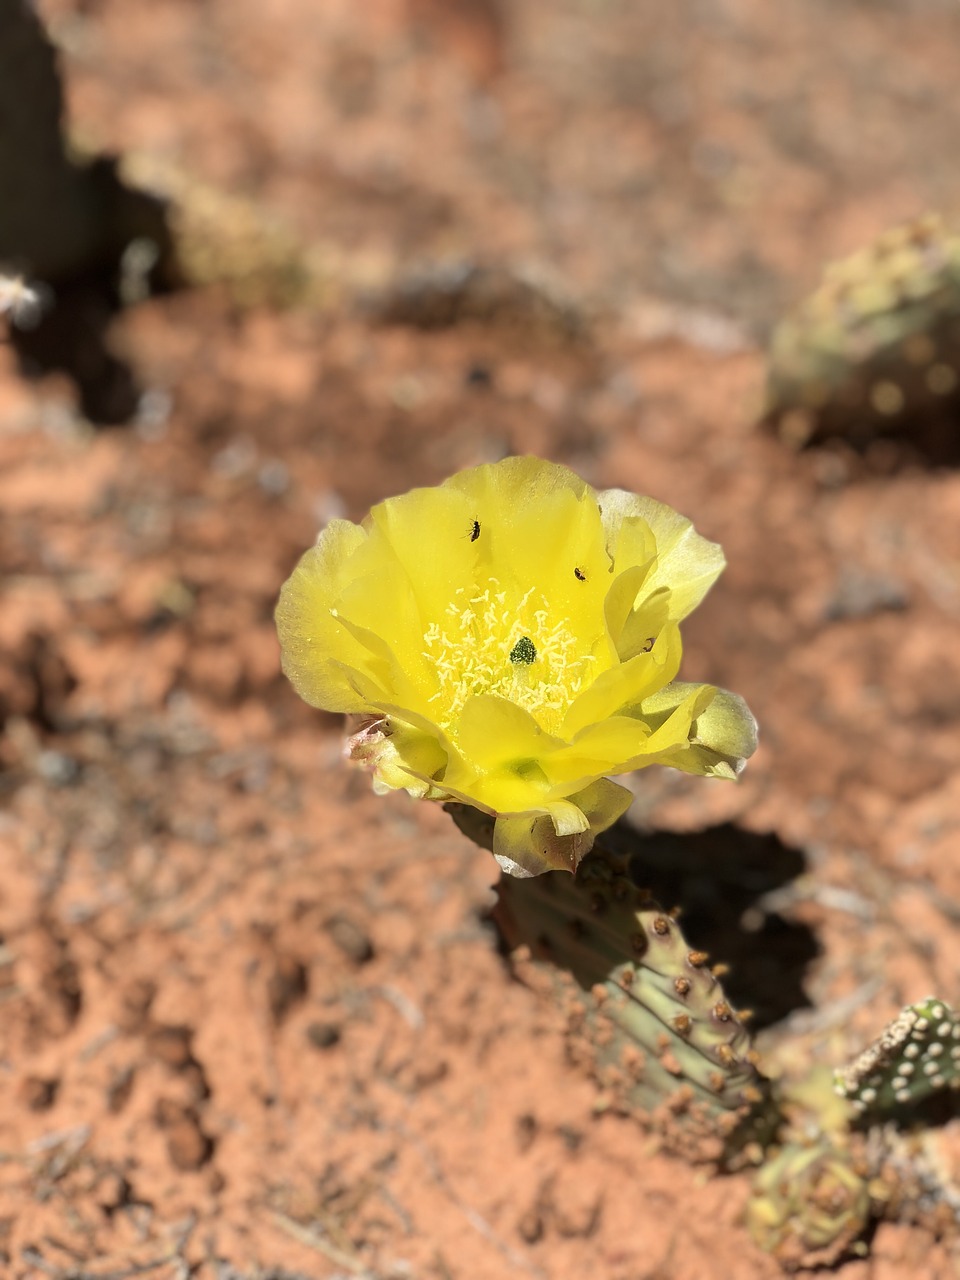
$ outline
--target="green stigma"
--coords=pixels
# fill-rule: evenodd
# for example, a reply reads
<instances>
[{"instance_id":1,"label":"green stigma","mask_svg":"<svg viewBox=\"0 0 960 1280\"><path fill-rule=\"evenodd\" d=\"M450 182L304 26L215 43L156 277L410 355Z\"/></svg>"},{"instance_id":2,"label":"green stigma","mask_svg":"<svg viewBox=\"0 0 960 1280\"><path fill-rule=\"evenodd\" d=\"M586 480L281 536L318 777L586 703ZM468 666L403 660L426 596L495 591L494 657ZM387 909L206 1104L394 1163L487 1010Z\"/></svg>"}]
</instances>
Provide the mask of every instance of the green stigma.
<instances>
[{"instance_id":1,"label":"green stigma","mask_svg":"<svg viewBox=\"0 0 960 1280\"><path fill-rule=\"evenodd\" d=\"M524 636L517 641L509 655L510 661L515 664L530 665L536 660L537 654L536 649L529 637Z\"/></svg>"}]
</instances>

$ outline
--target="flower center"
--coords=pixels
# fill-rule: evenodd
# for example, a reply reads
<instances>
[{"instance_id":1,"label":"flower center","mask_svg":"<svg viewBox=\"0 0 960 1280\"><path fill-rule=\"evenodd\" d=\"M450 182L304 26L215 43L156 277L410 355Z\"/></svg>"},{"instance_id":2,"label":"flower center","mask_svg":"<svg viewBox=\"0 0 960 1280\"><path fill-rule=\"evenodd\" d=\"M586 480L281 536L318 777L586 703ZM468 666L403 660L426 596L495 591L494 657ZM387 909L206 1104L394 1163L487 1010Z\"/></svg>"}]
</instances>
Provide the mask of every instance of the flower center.
<instances>
[{"instance_id":1,"label":"flower center","mask_svg":"<svg viewBox=\"0 0 960 1280\"><path fill-rule=\"evenodd\" d=\"M484 585L458 588L441 622L432 622L424 634L426 647L423 652L435 670L439 688L428 700L435 705L441 727L452 731L468 698L481 694L495 694L527 709L547 732L557 731L567 708L589 679L595 655L583 652L583 642L572 633L565 617L552 622L544 598L531 587L521 598L502 588L498 578L490 577Z\"/></svg>"}]
</instances>

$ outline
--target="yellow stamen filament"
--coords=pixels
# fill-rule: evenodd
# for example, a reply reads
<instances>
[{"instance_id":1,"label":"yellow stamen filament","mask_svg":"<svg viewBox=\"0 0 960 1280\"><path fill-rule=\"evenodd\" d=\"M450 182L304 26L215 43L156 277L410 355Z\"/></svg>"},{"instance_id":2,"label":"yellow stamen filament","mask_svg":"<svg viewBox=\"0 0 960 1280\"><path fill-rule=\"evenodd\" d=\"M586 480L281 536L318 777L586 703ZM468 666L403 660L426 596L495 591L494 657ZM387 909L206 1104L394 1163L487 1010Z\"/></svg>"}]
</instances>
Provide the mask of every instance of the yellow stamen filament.
<instances>
[{"instance_id":1,"label":"yellow stamen filament","mask_svg":"<svg viewBox=\"0 0 960 1280\"><path fill-rule=\"evenodd\" d=\"M459 588L445 611L447 623L432 622L425 633L423 654L435 669L439 687L429 700L436 705L439 724L448 731L455 731L459 715L468 699L479 694L495 694L530 711L544 730L555 733L572 701L588 681L595 655L585 652L583 644L569 629L566 617L551 622L548 602L532 587L520 598L502 588L499 580L492 576L485 585ZM532 662L511 660L511 654L524 637L532 643L536 656Z\"/></svg>"}]
</instances>

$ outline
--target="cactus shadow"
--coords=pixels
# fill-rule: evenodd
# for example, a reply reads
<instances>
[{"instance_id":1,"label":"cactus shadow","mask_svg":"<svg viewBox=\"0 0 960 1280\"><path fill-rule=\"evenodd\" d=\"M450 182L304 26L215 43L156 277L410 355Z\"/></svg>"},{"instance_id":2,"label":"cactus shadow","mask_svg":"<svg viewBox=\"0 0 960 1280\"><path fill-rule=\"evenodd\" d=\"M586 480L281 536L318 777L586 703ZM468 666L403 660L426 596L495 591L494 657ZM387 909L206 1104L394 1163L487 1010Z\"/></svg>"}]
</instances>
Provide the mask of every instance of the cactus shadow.
<instances>
[{"instance_id":1,"label":"cactus shadow","mask_svg":"<svg viewBox=\"0 0 960 1280\"><path fill-rule=\"evenodd\" d=\"M89 422L101 427L126 424L135 415L141 392L130 366L109 348L108 331L121 306L111 281L92 275L58 286L55 301L34 328L13 329L11 338L22 372L29 377L40 377L53 372L66 373L76 385L80 411Z\"/></svg>"},{"instance_id":2,"label":"cactus shadow","mask_svg":"<svg viewBox=\"0 0 960 1280\"><path fill-rule=\"evenodd\" d=\"M165 200L123 184L116 175L111 162L103 160L92 166L105 193L105 205L112 215L105 245L91 249L90 260L62 277L38 282L43 301L27 322L10 325L10 341L24 377L39 378L51 373L64 373L75 384L80 411L87 421L98 427L124 426L136 417L143 389L121 348L113 343L111 330L119 314L132 303L175 287L175 256Z\"/></svg>"},{"instance_id":3,"label":"cactus shadow","mask_svg":"<svg viewBox=\"0 0 960 1280\"><path fill-rule=\"evenodd\" d=\"M628 860L629 875L637 886L649 890L665 910L679 909L684 936L691 945L709 953L713 962L731 966L722 983L734 1006L752 1010L752 1025L757 1031L780 1022L797 1009L812 1007L802 985L808 966L821 952L813 931L804 924L789 920L774 906L774 893L785 890L807 868L802 850L787 845L774 834L757 834L727 823L694 833L640 832L621 822L603 838L608 847Z\"/></svg>"}]
</instances>

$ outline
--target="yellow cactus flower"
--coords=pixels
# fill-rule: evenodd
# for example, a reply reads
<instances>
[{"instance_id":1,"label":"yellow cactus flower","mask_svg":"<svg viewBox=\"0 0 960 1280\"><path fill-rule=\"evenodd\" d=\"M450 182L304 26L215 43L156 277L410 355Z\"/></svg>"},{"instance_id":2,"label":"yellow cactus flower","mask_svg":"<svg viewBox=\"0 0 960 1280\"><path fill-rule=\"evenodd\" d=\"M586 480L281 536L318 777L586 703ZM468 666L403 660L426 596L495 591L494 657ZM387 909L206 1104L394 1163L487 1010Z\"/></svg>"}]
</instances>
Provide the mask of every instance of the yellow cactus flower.
<instances>
[{"instance_id":1,"label":"yellow cactus flower","mask_svg":"<svg viewBox=\"0 0 960 1280\"><path fill-rule=\"evenodd\" d=\"M689 521L663 504L619 490L595 491L567 468L530 457L513 457L458 473L437 487L417 489L378 504L361 524L331 520L284 585L276 613L284 672L310 705L362 717L348 754L372 768L377 791L401 788L420 798L461 801L495 817L494 852L503 870L519 876L563 868L573 871L596 837L626 810L632 794L608 778L660 762L696 774L734 777L756 746L756 723L741 698L709 686L676 682L682 648L678 623L698 604L725 565L721 549L696 533Z\"/></svg>"}]
</instances>

